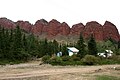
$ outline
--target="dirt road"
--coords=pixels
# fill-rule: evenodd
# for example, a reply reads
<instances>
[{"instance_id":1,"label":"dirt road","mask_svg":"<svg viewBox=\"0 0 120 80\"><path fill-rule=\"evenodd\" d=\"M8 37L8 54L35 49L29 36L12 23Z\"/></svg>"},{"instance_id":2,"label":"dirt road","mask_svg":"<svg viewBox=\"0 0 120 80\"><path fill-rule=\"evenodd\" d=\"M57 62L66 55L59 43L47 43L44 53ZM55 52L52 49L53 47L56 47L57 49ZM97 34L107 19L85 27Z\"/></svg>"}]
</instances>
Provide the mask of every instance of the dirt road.
<instances>
[{"instance_id":1,"label":"dirt road","mask_svg":"<svg viewBox=\"0 0 120 80\"><path fill-rule=\"evenodd\" d=\"M0 80L93 80L95 79L95 75L110 75L119 77L120 73L120 69L119 71L115 70L114 71L114 67L116 68L120 67L120 65L111 65L95 66L52 66L47 64L39 65L39 62L38 61L34 62L36 61L33 62L25 63L13 65L0 66Z\"/></svg>"}]
</instances>

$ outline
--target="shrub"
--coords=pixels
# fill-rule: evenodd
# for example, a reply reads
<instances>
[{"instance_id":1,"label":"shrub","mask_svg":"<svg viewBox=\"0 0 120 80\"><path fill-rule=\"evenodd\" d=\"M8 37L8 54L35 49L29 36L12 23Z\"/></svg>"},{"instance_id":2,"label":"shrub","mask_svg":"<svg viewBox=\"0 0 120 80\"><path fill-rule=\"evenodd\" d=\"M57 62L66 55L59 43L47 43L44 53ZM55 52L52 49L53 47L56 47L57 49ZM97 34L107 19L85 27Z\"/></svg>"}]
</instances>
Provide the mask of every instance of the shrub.
<instances>
[{"instance_id":1,"label":"shrub","mask_svg":"<svg viewBox=\"0 0 120 80\"><path fill-rule=\"evenodd\" d=\"M76 55L72 55L71 58L72 61L80 61L80 57L79 57Z\"/></svg>"},{"instance_id":2,"label":"shrub","mask_svg":"<svg viewBox=\"0 0 120 80\"><path fill-rule=\"evenodd\" d=\"M114 55L110 58L106 59L101 59L100 64L103 64L101 65L106 64L120 64L120 55L116 55L118 56Z\"/></svg>"},{"instance_id":3,"label":"shrub","mask_svg":"<svg viewBox=\"0 0 120 80\"><path fill-rule=\"evenodd\" d=\"M69 61L70 60L70 56L63 56L62 59L64 61Z\"/></svg>"},{"instance_id":4,"label":"shrub","mask_svg":"<svg viewBox=\"0 0 120 80\"><path fill-rule=\"evenodd\" d=\"M42 57L42 61L45 63L48 63L50 59L50 56L48 55L46 55Z\"/></svg>"},{"instance_id":5,"label":"shrub","mask_svg":"<svg viewBox=\"0 0 120 80\"><path fill-rule=\"evenodd\" d=\"M120 61L120 55L114 55L110 58L116 61Z\"/></svg>"},{"instance_id":6,"label":"shrub","mask_svg":"<svg viewBox=\"0 0 120 80\"><path fill-rule=\"evenodd\" d=\"M52 57L49 62L50 64L55 65L60 65L62 62L62 58L60 57Z\"/></svg>"},{"instance_id":7,"label":"shrub","mask_svg":"<svg viewBox=\"0 0 120 80\"><path fill-rule=\"evenodd\" d=\"M99 59L96 57L92 55L87 55L81 60L84 65L93 65L98 64Z\"/></svg>"},{"instance_id":8,"label":"shrub","mask_svg":"<svg viewBox=\"0 0 120 80\"><path fill-rule=\"evenodd\" d=\"M108 64L115 64L115 61L108 59L102 59L100 63L101 65Z\"/></svg>"},{"instance_id":9,"label":"shrub","mask_svg":"<svg viewBox=\"0 0 120 80\"><path fill-rule=\"evenodd\" d=\"M120 63L120 55L118 55L116 59L118 63L119 65Z\"/></svg>"}]
</instances>

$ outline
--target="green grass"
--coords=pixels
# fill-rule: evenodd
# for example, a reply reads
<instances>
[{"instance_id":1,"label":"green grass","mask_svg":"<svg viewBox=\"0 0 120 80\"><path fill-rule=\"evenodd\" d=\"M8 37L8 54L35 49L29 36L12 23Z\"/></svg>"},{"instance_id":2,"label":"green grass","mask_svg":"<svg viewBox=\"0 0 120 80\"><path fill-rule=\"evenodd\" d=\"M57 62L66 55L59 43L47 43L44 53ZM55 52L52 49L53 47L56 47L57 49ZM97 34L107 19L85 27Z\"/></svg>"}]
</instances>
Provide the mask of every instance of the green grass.
<instances>
[{"instance_id":1,"label":"green grass","mask_svg":"<svg viewBox=\"0 0 120 80\"><path fill-rule=\"evenodd\" d=\"M104 75L99 75L101 76L97 76L96 80L120 80L120 78L112 76Z\"/></svg>"},{"instance_id":2,"label":"green grass","mask_svg":"<svg viewBox=\"0 0 120 80\"><path fill-rule=\"evenodd\" d=\"M10 64L10 65L22 63L25 61L13 60L1 60L0 58L0 65L3 65Z\"/></svg>"}]
</instances>

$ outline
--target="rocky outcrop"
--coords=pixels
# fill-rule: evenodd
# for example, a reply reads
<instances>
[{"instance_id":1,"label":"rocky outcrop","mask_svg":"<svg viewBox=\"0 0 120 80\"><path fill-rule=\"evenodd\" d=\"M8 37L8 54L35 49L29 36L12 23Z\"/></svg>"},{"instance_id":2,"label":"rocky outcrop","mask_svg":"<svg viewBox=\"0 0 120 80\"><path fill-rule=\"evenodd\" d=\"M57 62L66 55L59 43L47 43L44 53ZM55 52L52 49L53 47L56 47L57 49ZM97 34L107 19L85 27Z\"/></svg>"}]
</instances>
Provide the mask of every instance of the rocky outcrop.
<instances>
[{"instance_id":1,"label":"rocky outcrop","mask_svg":"<svg viewBox=\"0 0 120 80\"><path fill-rule=\"evenodd\" d=\"M100 41L103 40L103 35L104 37L103 33L103 29L102 25L95 21L91 21L91 22L86 23L86 25L84 29L83 34L85 38L89 38L91 35L92 33L93 35L95 38L95 39Z\"/></svg>"},{"instance_id":2,"label":"rocky outcrop","mask_svg":"<svg viewBox=\"0 0 120 80\"><path fill-rule=\"evenodd\" d=\"M32 24L27 21L17 21L16 24L17 25L22 29L27 32L29 32L27 33L31 32L32 26Z\"/></svg>"},{"instance_id":3,"label":"rocky outcrop","mask_svg":"<svg viewBox=\"0 0 120 80\"><path fill-rule=\"evenodd\" d=\"M85 27L82 23L79 23L72 26L72 28L70 28L68 24L65 22L61 23L58 21L54 19L53 19L49 22L45 21L47 20L41 19L39 20L33 25L27 21L20 21L14 22L6 18L0 18L0 25L5 28L8 29L15 29L17 25L20 26L21 29L29 33L33 33L34 35L41 36L42 34L42 38L45 34L45 37L52 38L60 36L60 37L63 36L67 38L68 37L73 39L74 38L79 37L80 33L82 33L82 34L86 40L87 39L89 38L92 33L93 35L97 41L107 40L107 39L111 38L117 41L119 41L120 40L120 36L118 31L115 25L112 23L108 21L107 20L103 26L97 22L95 21L93 21L86 23Z\"/></svg>"},{"instance_id":4,"label":"rocky outcrop","mask_svg":"<svg viewBox=\"0 0 120 80\"><path fill-rule=\"evenodd\" d=\"M52 20L48 23L48 36L50 37L57 36L55 35L59 34L60 27L61 23L54 19Z\"/></svg>"},{"instance_id":5,"label":"rocky outcrop","mask_svg":"<svg viewBox=\"0 0 120 80\"><path fill-rule=\"evenodd\" d=\"M59 34L65 36L69 35L70 31L70 28L67 23L64 22L60 25Z\"/></svg>"},{"instance_id":6,"label":"rocky outcrop","mask_svg":"<svg viewBox=\"0 0 120 80\"><path fill-rule=\"evenodd\" d=\"M70 33L72 35L80 35L80 33L82 33L85 27L82 23L78 23L80 24L76 24L72 26Z\"/></svg>"},{"instance_id":7,"label":"rocky outcrop","mask_svg":"<svg viewBox=\"0 0 120 80\"><path fill-rule=\"evenodd\" d=\"M112 23L108 21L107 20L103 26L103 31L104 37L103 35L104 39L105 40L109 38L111 38L117 41L120 39L119 37L119 33L115 25Z\"/></svg>"},{"instance_id":8,"label":"rocky outcrop","mask_svg":"<svg viewBox=\"0 0 120 80\"><path fill-rule=\"evenodd\" d=\"M6 18L0 18L0 23L1 27L3 27L7 29L15 29L16 28L16 24L12 21Z\"/></svg>"},{"instance_id":9,"label":"rocky outcrop","mask_svg":"<svg viewBox=\"0 0 120 80\"><path fill-rule=\"evenodd\" d=\"M47 32L47 28L45 27L49 24L48 23L46 20L42 19L37 21L36 22L32 28L32 33L35 33L33 34L40 36L38 35L42 35L42 33Z\"/></svg>"}]
</instances>

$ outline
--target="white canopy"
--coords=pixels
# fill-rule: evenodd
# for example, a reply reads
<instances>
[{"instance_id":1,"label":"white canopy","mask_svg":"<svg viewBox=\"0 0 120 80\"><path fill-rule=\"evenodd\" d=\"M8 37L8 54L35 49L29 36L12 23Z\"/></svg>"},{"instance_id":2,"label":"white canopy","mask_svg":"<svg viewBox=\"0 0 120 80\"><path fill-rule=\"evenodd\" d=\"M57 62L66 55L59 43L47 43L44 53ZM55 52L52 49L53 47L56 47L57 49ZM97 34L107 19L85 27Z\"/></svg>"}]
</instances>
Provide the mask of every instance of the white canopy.
<instances>
[{"instance_id":1,"label":"white canopy","mask_svg":"<svg viewBox=\"0 0 120 80\"><path fill-rule=\"evenodd\" d=\"M113 51L109 50L104 50L109 53L113 53Z\"/></svg>"},{"instance_id":2,"label":"white canopy","mask_svg":"<svg viewBox=\"0 0 120 80\"><path fill-rule=\"evenodd\" d=\"M79 52L79 50L77 48L73 47L68 47L66 48L73 52Z\"/></svg>"}]
</instances>

